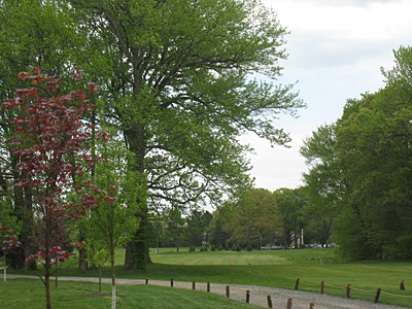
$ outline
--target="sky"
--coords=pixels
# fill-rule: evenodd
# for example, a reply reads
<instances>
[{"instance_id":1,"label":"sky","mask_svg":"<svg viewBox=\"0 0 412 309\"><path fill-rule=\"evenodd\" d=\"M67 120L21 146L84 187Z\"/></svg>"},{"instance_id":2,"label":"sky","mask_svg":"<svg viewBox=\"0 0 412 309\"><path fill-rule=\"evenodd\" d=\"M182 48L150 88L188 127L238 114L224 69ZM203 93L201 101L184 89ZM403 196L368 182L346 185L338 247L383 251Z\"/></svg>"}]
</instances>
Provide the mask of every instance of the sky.
<instances>
[{"instance_id":1,"label":"sky","mask_svg":"<svg viewBox=\"0 0 412 309\"><path fill-rule=\"evenodd\" d=\"M286 48L288 59L280 63L284 68L280 82L286 84L298 83L294 86L294 91L299 92L299 97L307 104L307 108L299 110L297 119L283 114L275 125L282 128L291 135L292 141L289 148L278 146L271 148L268 142L257 138L251 135L242 137L241 141L250 145L255 150L248 157L253 167L250 173L255 179L255 188L265 188L271 191L281 188L296 188L303 185L302 174L308 171L304 158L299 152L304 140L310 137L321 125L333 123L342 116L344 105L348 99L359 98L362 93L377 91L384 86L384 78L381 73L381 68L388 70L394 67L393 51L402 46L412 45L412 0L261 0L265 5L273 8L281 25L288 30Z\"/></svg>"}]
</instances>

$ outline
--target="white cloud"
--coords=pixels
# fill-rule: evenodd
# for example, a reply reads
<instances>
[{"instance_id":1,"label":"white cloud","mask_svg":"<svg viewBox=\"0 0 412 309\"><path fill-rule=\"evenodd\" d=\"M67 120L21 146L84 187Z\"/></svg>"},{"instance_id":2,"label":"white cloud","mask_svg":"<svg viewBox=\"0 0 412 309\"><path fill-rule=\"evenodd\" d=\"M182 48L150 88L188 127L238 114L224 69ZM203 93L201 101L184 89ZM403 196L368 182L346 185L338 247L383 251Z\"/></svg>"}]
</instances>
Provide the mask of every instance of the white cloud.
<instances>
[{"instance_id":1,"label":"white cloud","mask_svg":"<svg viewBox=\"0 0 412 309\"><path fill-rule=\"evenodd\" d=\"M412 2L407 0L401 1L367 1L368 5L365 6L366 1L331 1L325 0L321 1L309 0L300 1L298 0L281 0L277 1L269 0L263 0L265 4L272 7L277 11L280 22L294 33L307 34L325 34L332 37L336 37L341 40L352 39L371 41L384 41L392 39L394 36L408 38L409 34L408 31L399 32L399 29L412 29L412 18L410 18L410 14L412 7Z\"/></svg>"}]
</instances>

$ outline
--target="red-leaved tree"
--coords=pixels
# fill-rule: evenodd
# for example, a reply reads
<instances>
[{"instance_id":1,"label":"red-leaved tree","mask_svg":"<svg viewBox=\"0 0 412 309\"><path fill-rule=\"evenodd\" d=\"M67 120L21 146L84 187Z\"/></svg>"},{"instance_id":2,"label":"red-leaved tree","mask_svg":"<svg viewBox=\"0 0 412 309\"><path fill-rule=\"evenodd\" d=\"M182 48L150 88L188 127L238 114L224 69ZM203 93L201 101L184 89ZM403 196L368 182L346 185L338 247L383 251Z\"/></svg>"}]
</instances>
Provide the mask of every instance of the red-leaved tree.
<instances>
[{"instance_id":1,"label":"red-leaved tree","mask_svg":"<svg viewBox=\"0 0 412 309\"><path fill-rule=\"evenodd\" d=\"M86 214L87 209L96 207L98 203L94 197L86 194L87 190L81 190L89 182L79 181L95 163L95 158L91 154L89 142L93 128L86 120L93 107L88 98L97 90L96 84L90 84L83 90L72 90L74 85L80 87L81 74L76 70L69 73L67 81L43 74L39 66L29 73L21 73L17 76L29 87L16 90L14 98L3 101L1 108L15 113L15 118L10 125L14 128L14 134L7 140L13 153L20 159L17 167L20 178L15 182L15 186L28 187L32 193L32 205L27 214L27 223L31 223L29 241L30 250L33 254L28 256L26 262L39 264L43 265L41 273L35 271L45 285L46 293L46 308L51 309L50 278L53 273L55 264L68 259L71 254L69 236L67 225L69 220ZM77 204L70 204L67 197L72 190L76 190L80 194L84 194Z\"/></svg>"}]
</instances>

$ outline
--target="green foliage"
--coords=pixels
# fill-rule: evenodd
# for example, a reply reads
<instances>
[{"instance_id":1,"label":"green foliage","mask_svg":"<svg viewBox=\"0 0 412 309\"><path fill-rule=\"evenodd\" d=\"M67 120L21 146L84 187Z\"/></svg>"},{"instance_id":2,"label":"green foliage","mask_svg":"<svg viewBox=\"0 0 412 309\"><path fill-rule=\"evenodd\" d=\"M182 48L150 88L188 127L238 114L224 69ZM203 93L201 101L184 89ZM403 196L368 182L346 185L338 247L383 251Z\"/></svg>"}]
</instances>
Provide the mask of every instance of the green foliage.
<instances>
[{"instance_id":1,"label":"green foliage","mask_svg":"<svg viewBox=\"0 0 412 309\"><path fill-rule=\"evenodd\" d=\"M281 237L282 237L280 241L286 249L290 246L294 246L297 248L304 244L300 243L301 235L304 224L304 215L303 208L306 201L301 189L292 189L282 188L275 191L274 194L280 226L282 228Z\"/></svg>"},{"instance_id":2,"label":"green foliage","mask_svg":"<svg viewBox=\"0 0 412 309\"><path fill-rule=\"evenodd\" d=\"M272 193L265 189L252 189L241 196L237 204L229 205L225 205L220 209L221 215L224 216L224 212L231 213L225 216L230 219L225 222L223 229L230 235L226 241L230 244L237 245L245 247L250 246L260 247L274 242L277 236L279 227L278 222L279 222L276 210L275 199Z\"/></svg>"},{"instance_id":3,"label":"green foliage","mask_svg":"<svg viewBox=\"0 0 412 309\"><path fill-rule=\"evenodd\" d=\"M128 166L129 162L133 160L133 156L124 147L121 143L113 140L99 146L98 151L103 155L104 159L95 168L94 172L97 176L95 182L97 189L95 193L100 205L94 209L84 223L89 240L95 242L103 242L104 246L110 251L126 243L132 237L138 226L138 220L134 215L139 209L137 196L143 196L141 189L136 182L136 178L133 172L129 170Z\"/></svg>"},{"instance_id":4,"label":"green foliage","mask_svg":"<svg viewBox=\"0 0 412 309\"><path fill-rule=\"evenodd\" d=\"M307 226L305 236L308 243L317 242L324 244L330 242L331 238L333 224L338 213L338 205L343 193L345 185L343 179L343 171L337 156L335 130L336 124L320 126L312 135L304 141L304 145L299 152L306 158L306 162L309 167L309 172L304 175L305 186L302 191L307 200L306 204L303 211L307 220L306 224Z\"/></svg>"}]
</instances>

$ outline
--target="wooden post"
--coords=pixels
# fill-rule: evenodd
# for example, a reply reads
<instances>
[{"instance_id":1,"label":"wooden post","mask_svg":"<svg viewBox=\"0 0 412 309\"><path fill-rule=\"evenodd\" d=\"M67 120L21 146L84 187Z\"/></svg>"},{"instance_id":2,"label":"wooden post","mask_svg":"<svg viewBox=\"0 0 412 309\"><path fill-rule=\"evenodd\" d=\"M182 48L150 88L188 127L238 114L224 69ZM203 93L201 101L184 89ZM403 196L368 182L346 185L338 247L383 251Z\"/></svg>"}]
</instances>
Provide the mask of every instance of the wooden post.
<instances>
[{"instance_id":1,"label":"wooden post","mask_svg":"<svg viewBox=\"0 0 412 309\"><path fill-rule=\"evenodd\" d=\"M230 296L230 287L228 286L226 286L226 297L229 298Z\"/></svg>"},{"instance_id":2,"label":"wooden post","mask_svg":"<svg viewBox=\"0 0 412 309\"><path fill-rule=\"evenodd\" d=\"M289 309L292 309L292 298L289 298L287 302L287 307L285 308Z\"/></svg>"},{"instance_id":3,"label":"wooden post","mask_svg":"<svg viewBox=\"0 0 412 309\"><path fill-rule=\"evenodd\" d=\"M405 290L404 280L403 279L400 283L400 290Z\"/></svg>"},{"instance_id":4,"label":"wooden post","mask_svg":"<svg viewBox=\"0 0 412 309\"><path fill-rule=\"evenodd\" d=\"M375 295L374 299L374 303L378 303L381 290L381 288L378 288Z\"/></svg>"},{"instance_id":5,"label":"wooden post","mask_svg":"<svg viewBox=\"0 0 412 309\"><path fill-rule=\"evenodd\" d=\"M349 283L346 288L346 298L348 298L349 300L350 296L350 287L351 287Z\"/></svg>"},{"instance_id":6,"label":"wooden post","mask_svg":"<svg viewBox=\"0 0 412 309\"><path fill-rule=\"evenodd\" d=\"M309 309L314 309L315 307L314 308L314 303L310 303Z\"/></svg>"},{"instance_id":7,"label":"wooden post","mask_svg":"<svg viewBox=\"0 0 412 309\"><path fill-rule=\"evenodd\" d=\"M210 282L207 282L207 292L210 292Z\"/></svg>"},{"instance_id":8,"label":"wooden post","mask_svg":"<svg viewBox=\"0 0 412 309\"><path fill-rule=\"evenodd\" d=\"M320 293L323 294L324 294L324 281L321 281Z\"/></svg>"},{"instance_id":9,"label":"wooden post","mask_svg":"<svg viewBox=\"0 0 412 309\"><path fill-rule=\"evenodd\" d=\"M246 303L249 304L250 300L250 292L248 289L246 292Z\"/></svg>"},{"instance_id":10,"label":"wooden post","mask_svg":"<svg viewBox=\"0 0 412 309\"><path fill-rule=\"evenodd\" d=\"M174 283L172 278L170 281L170 285L173 289L173 283Z\"/></svg>"},{"instance_id":11,"label":"wooden post","mask_svg":"<svg viewBox=\"0 0 412 309\"><path fill-rule=\"evenodd\" d=\"M149 280L147 277L145 280L145 284L147 285Z\"/></svg>"},{"instance_id":12,"label":"wooden post","mask_svg":"<svg viewBox=\"0 0 412 309\"><path fill-rule=\"evenodd\" d=\"M300 279L298 277L296 280L295 286L295 290L298 290L299 288Z\"/></svg>"},{"instance_id":13,"label":"wooden post","mask_svg":"<svg viewBox=\"0 0 412 309\"><path fill-rule=\"evenodd\" d=\"M268 308L273 308L272 300L270 295L267 296Z\"/></svg>"},{"instance_id":14,"label":"wooden post","mask_svg":"<svg viewBox=\"0 0 412 309\"><path fill-rule=\"evenodd\" d=\"M195 281L192 281L192 290L195 290Z\"/></svg>"}]
</instances>

